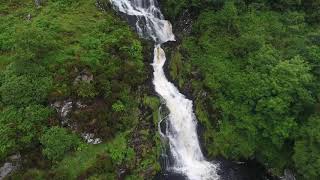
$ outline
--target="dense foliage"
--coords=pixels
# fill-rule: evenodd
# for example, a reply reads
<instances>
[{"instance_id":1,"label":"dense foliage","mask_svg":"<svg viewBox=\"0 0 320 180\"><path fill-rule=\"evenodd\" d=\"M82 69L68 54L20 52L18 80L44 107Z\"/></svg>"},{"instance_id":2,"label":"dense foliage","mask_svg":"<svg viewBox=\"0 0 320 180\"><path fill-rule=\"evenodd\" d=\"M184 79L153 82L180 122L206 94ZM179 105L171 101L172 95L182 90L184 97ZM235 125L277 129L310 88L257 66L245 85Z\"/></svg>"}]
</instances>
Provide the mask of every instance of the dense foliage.
<instances>
[{"instance_id":1,"label":"dense foliage","mask_svg":"<svg viewBox=\"0 0 320 180\"><path fill-rule=\"evenodd\" d=\"M46 128L47 120L50 114L50 110L40 105L32 105L22 108L18 108L11 106L7 107L1 112L0 123L0 128L2 135L0 138L1 142L0 157L3 158L7 155L13 153L11 152L16 152L25 148L36 145L37 141Z\"/></svg>"},{"instance_id":2,"label":"dense foliage","mask_svg":"<svg viewBox=\"0 0 320 180\"><path fill-rule=\"evenodd\" d=\"M22 154L22 168L9 178L17 179L151 179L160 169L158 161L160 148L157 128L159 100L151 95L152 91L146 81L152 79L143 59L148 56L143 47L149 45L142 42L132 30L112 11L108 0L89 1L85 0L35 0L11 0L0 2L0 163L7 161L11 155ZM164 13L174 24L178 41L177 46L168 54L170 61L169 73L184 92L192 90L195 103L196 114L204 130L202 135L205 150L210 158L222 156L228 159L243 160L256 160L263 164L274 174L282 175L284 169L294 170L298 179L315 180L320 178L320 117L319 113L320 61L320 2L316 0L164 0L160 2ZM103 141L100 145L87 144L86 135L93 135ZM62 110L67 109L68 102L71 107L68 113ZM184 27L185 22L193 25Z\"/></svg>"},{"instance_id":3,"label":"dense foliage","mask_svg":"<svg viewBox=\"0 0 320 180\"><path fill-rule=\"evenodd\" d=\"M61 160L66 153L76 149L79 144L79 139L76 135L68 133L66 129L58 127L52 127L42 135L40 141L43 146L43 154L48 158L53 161L57 161Z\"/></svg>"},{"instance_id":4,"label":"dense foliage","mask_svg":"<svg viewBox=\"0 0 320 180\"><path fill-rule=\"evenodd\" d=\"M316 178L320 176L319 175L318 169L320 168L320 159L319 155L320 145L320 140L319 142L320 137L319 126L320 126L319 115L315 116L313 116L309 118L307 122L302 126L298 133L299 133L296 141L295 142L293 159L297 167L300 167L296 170L300 173L304 175L305 179L318 179Z\"/></svg>"},{"instance_id":5,"label":"dense foliage","mask_svg":"<svg viewBox=\"0 0 320 180\"><path fill-rule=\"evenodd\" d=\"M320 54L319 39L320 35L319 26L319 1L245 1L207 1L203 4L198 1L174 1L166 0L166 5L174 5L174 9L169 6L166 12L173 18L177 18L186 11L198 12L198 17L194 21L191 34L182 40L182 45L172 52L171 74L179 83L182 87L189 87L187 79L193 78L191 85L196 99L196 107L198 116L206 130L204 134L206 148L210 156L221 155L230 159L255 159L264 164L276 174L282 174L284 168L294 169L301 175L300 179L316 179L320 177L319 170L319 137L315 131L319 131L318 107L319 101L319 72ZM183 60L183 64L178 62Z\"/></svg>"},{"instance_id":6,"label":"dense foliage","mask_svg":"<svg viewBox=\"0 0 320 180\"><path fill-rule=\"evenodd\" d=\"M152 107L156 114L157 108L149 104L158 102L148 95L148 87L144 85L147 73L143 60L143 46L136 34L129 26L118 17L112 9L108 9L109 5L100 6L109 1L92 1L82 0L78 1L66 0L34 1L30 0L12 0L0 3L0 130L0 163L10 160L9 156L16 154L21 154L22 169L11 176L15 179L113 179L120 178L143 179L147 176L153 176L159 170L158 157L158 138L152 130L154 117L151 111ZM88 139L84 138L92 135L103 142L98 145L87 144ZM71 102L72 107L68 112L64 112L65 102ZM145 98L152 101L145 102Z\"/></svg>"}]
</instances>

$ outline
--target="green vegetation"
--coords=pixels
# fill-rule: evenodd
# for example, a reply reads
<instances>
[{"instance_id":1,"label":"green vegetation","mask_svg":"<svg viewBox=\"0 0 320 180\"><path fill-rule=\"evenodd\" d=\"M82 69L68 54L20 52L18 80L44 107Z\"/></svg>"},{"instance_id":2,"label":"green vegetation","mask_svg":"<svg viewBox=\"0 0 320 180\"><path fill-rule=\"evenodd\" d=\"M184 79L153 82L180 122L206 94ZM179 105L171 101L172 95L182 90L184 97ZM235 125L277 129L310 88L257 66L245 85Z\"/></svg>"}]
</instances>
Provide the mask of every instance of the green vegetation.
<instances>
[{"instance_id":1,"label":"green vegetation","mask_svg":"<svg viewBox=\"0 0 320 180\"><path fill-rule=\"evenodd\" d=\"M0 88L1 95L2 101L7 106L11 105L19 107L22 107L34 104L40 104L44 103L49 92L52 87L52 78L46 74L45 70L42 65L37 66L37 64L30 62L16 62L8 66L5 71L3 71L4 76L2 84Z\"/></svg>"},{"instance_id":2,"label":"green vegetation","mask_svg":"<svg viewBox=\"0 0 320 180\"><path fill-rule=\"evenodd\" d=\"M10 154L26 148L31 147L37 144L37 141L46 128L47 123L50 113L49 109L39 105L32 105L27 107L22 108L18 108L11 106L7 107L1 111L0 122L0 132L3 133L0 139L1 140L0 157L3 158Z\"/></svg>"},{"instance_id":3,"label":"green vegetation","mask_svg":"<svg viewBox=\"0 0 320 180\"><path fill-rule=\"evenodd\" d=\"M66 129L58 127L53 127L43 134L40 140L41 143L43 147L43 154L49 159L53 161L58 161L62 159L65 153L76 149L80 142L79 138L75 135L73 134L69 134Z\"/></svg>"},{"instance_id":4,"label":"green vegetation","mask_svg":"<svg viewBox=\"0 0 320 180\"><path fill-rule=\"evenodd\" d=\"M205 2L181 0L175 1L165 0L166 13L174 19L179 17L186 9L198 14L194 22L191 34L182 40L182 45L175 49L172 56L171 71L173 78L177 78L181 88L188 88L191 84L196 102L196 111L200 121L206 129L203 135L206 149L211 157L221 155L229 159L255 159L262 163L274 173L281 175L285 168L295 169L300 176L299 179L319 179L319 144L320 140L316 132L320 130L318 126L319 83L320 48L319 40L320 34L318 21L319 15L319 1L209 1ZM182 54L183 65L176 62L177 54ZM190 69L190 65L193 68L189 71L176 71L180 69Z\"/></svg>"},{"instance_id":5,"label":"green vegetation","mask_svg":"<svg viewBox=\"0 0 320 180\"><path fill-rule=\"evenodd\" d=\"M103 11L98 8L95 1L81 0L52 0L42 1L41 6L36 6L33 0L0 1L0 162L6 161L9 156L18 153L22 155L22 168L8 178L13 179L151 179L161 169L158 161L161 144L157 131L160 102L158 98L150 95L152 91L145 81L149 78L148 63L142 60L147 54L142 46L149 46L139 39L135 32L112 11L108 0L99 1ZM319 113L320 77L320 4L318 0L206 0L165 0L161 2L164 12L175 24L186 12L192 15L192 29L190 35L185 33L176 37L183 37L169 55L170 61L170 75L180 88L193 93L197 117L204 128L203 136L205 148L209 157L223 156L228 159L243 160L256 160L263 164L275 175L281 175L286 168L294 170L298 179L315 180L320 178L320 117ZM81 137L86 132L102 139L102 143L97 145L88 144ZM72 101L72 109L63 120L60 114L61 104Z\"/></svg>"},{"instance_id":6,"label":"green vegetation","mask_svg":"<svg viewBox=\"0 0 320 180\"><path fill-rule=\"evenodd\" d=\"M119 178L144 179L149 176L153 176L159 171L158 156L159 143L154 131L148 129L154 125L152 112L141 112L145 109L150 109L149 104L144 103L144 97L151 99L155 97L148 96L149 89L144 83L148 77L143 60L143 46L136 33L112 11L106 3L104 11L96 7L96 1L81 0L77 1L67 0L58 0L42 1L40 6L36 6L34 0L12 0L0 2L0 131L2 135L0 139L0 162L4 162L8 156L18 153L22 154L22 169L11 176L10 179L115 179ZM57 104L69 100L73 102L73 108L62 122L59 112L53 108ZM86 144L81 137L85 133L90 133L101 139L102 143L98 145ZM119 175L120 170L125 173Z\"/></svg>"},{"instance_id":7,"label":"green vegetation","mask_svg":"<svg viewBox=\"0 0 320 180\"><path fill-rule=\"evenodd\" d=\"M309 118L308 122L304 124L302 128L300 129L297 140L295 142L293 159L295 163L300 168L296 170L303 175L305 179L315 179L320 176L319 175L318 169L320 168L320 156L319 158L320 143L319 145L320 134L319 130L320 126L319 115L317 115Z\"/></svg>"},{"instance_id":8,"label":"green vegetation","mask_svg":"<svg viewBox=\"0 0 320 180\"><path fill-rule=\"evenodd\" d=\"M120 135L108 144L102 144L94 146L88 146L84 145L72 156L68 156L59 163L57 167L53 170L57 176L56 179L70 179L83 178L87 179L99 177L115 179L116 175L114 172L117 166L121 166L123 161L127 165L135 159L133 149L127 147L127 140L124 135Z\"/></svg>"}]
</instances>

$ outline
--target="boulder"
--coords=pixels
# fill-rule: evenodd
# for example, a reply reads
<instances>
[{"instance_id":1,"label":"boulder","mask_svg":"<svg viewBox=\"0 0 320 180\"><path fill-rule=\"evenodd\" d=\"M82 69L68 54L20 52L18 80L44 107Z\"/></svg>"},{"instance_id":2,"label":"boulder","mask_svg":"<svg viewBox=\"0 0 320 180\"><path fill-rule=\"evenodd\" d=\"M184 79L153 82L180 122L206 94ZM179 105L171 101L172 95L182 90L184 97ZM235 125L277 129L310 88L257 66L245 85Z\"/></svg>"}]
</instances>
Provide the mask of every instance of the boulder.
<instances>
[{"instance_id":1,"label":"boulder","mask_svg":"<svg viewBox=\"0 0 320 180\"><path fill-rule=\"evenodd\" d=\"M0 180L4 179L5 177L9 175L13 172L17 170L20 166L21 156L20 154L15 154L17 155L13 155L7 158L7 162L4 163L0 168Z\"/></svg>"},{"instance_id":2,"label":"boulder","mask_svg":"<svg viewBox=\"0 0 320 180\"><path fill-rule=\"evenodd\" d=\"M34 0L36 6L39 7L42 5L42 0Z\"/></svg>"}]
</instances>

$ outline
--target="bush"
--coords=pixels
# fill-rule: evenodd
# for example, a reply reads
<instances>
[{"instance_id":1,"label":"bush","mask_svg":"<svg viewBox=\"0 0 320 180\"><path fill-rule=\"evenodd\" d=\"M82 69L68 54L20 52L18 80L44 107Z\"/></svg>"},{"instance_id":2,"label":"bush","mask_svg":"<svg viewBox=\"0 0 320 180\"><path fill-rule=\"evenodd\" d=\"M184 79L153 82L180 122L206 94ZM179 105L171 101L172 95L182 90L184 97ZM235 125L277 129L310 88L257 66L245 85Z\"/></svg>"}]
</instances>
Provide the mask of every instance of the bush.
<instances>
[{"instance_id":1,"label":"bush","mask_svg":"<svg viewBox=\"0 0 320 180\"><path fill-rule=\"evenodd\" d=\"M46 129L47 120L52 112L49 109L42 106L37 105L33 105L25 108L21 108L9 107L5 108L0 114L0 133L2 134L0 137L0 159L12 153L20 150L24 148L29 147L38 143L39 142L39 138Z\"/></svg>"},{"instance_id":2,"label":"bush","mask_svg":"<svg viewBox=\"0 0 320 180\"><path fill-rule=\"evenodd\" d=\"M66 153L75 150L80 145L80 141L79 137L73 134L68 132L65 128L56 127L52 127L41 137L40 141L43 146L43 153L46 157L54 162L56 162L62 159Z\"/></svg>"},{"instance_id":3,"label":"bush","mask_svg":"<svg viewBox=\"0 0 320 180\"><path fill-rule=\"evenodd\" d=\"M17 59L22 61L29 60L35 60L39 61L40 60L52 50L56 49L57 47L57 42L53 34L51 34L48 32L36 27L21 27L21 29L17 31L17 33L15 36L15 47Z\"/></svg>"},{"instance_id":4,"label":"bush","mask_svg":"<svg viewBox=\"0 0 320 180\"><path fill-rule=\"evenodd\" d=\"M34 79L23 76L11 76L13 77L6 78L5 81L0 88L0 95L1 93L2 101L7 105L9 105L24 106L32 104L39 104L44 102L47 96L49 90L51 86L51 79L46 77L44 78Z\"/></svg>"},{"instance_id":5,"label":"bush","mask_svg":"<svg viewBox=\"0 0 320 180\"><path fill-rule=\"evenodd\" d=\"M99 93L97 93L93 83L82 81L79 82L79 83L75 85L77 96L78 96L82 98L93 98Z\"/></svg>"},{"instance_id":6,"label":"bush","mask_svg":"<svg viewBox=\"0 0 320 180\"><path fill-rule=\"evenodd\" d=\"M47 179L46 174L45 172L37 169L31 169L29 170L25 173L23 174L22 179L25 180L30 180L28 179L37 180L42 180Z\"/></svg>"},{"instance_id":7,"label":"bush","mask_svg":"<svg viewBox=\"0 0 320 180\"><path fill-rule=\"evenodd\" d=\"M129 166L135 156L135 153L133 149L127 145L127 140L123 134L118 136L109 144L108 145L108 152L111 158L115 164L119 165L123 163L124 162L126 162L127 166Z\"/></svg>"},{"instance_id":8,"label":"bush","mask_svg":"<svg viewBox=\"0 0 320 180\"><path fill-rule=\"evenodd\" d=\"M7 105L14 105L20 107L31 105L44 103L48 94L52 87L52 79L48 72L46 72L45 68L37 64L24 62L18 63L13 63L8 66L7 67L3 74L0 86L0 95L4 104Z\"/></svg>"},{"instance_id":9,"label":"bush","mask_svg":"<svg viewBox=\"0 0 320 180\"><path fill-rule=\"evenodd\" d=\"M315 180L319 179L320 175L319 168L320 170L320 131L319 133L320 125L320 115L311 117L309 121L300 130L298 140L295 142L293 160L294 160L297 171L306 179L311 180Z\"/></svg>"},{"instance_id":10,"label":"bush","mask_svg":"<svg viewBox=\"0 0 320 180\"><path fill-rule=\"evenodd\" d=\"M116 112L121 112L125 111L125 106L122 102L118 100L117 102L112 105L112 110Z\"/></svg>"}]
</instances>

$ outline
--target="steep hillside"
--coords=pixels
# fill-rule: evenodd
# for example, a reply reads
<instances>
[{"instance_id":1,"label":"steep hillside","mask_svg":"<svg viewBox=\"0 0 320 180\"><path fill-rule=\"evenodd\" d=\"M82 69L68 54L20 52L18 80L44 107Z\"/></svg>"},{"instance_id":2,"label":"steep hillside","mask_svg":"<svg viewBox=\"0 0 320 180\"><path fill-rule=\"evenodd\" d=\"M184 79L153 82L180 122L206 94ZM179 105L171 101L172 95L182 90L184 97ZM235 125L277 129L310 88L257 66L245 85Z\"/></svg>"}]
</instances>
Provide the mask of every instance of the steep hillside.
<instances>
[{"instance_id":1,"label":"steep hillside","mask_svg":"<svg viewBox=\"0 0 320 180\"><path fill-rule=\"evenodd\" d=\"M132 29L109 9L106 3L104 9L94 1L81 0L77 1L67 0L37 1L41 4L36 5L33 0L13 0L0 2L0 96L1 100L0 107L0 162L7 162L19 166L19 170L11 176L15 179L99 179L107 177L111 179L121 178L142 179L153 176L160 168L158 163L159 147L159 140L154 130L157 119L158 100L150 95L152 92L148 86L148 62L143 62L144 51L142 43ZM19 157L17 161L11 162L13 157Z\"/></svg>"},{"instance_id":2,"label":"steep hillside","mask_svg":"<svg viewBox=\"0 0 320 180\"><path fill-rule=\"evenodd\" d=\"M320 5L318 1L208 1L204 2L180 0L176 1L166 0L163 7L166 13L175 21L175 25L180 38L178 43L171 53L170 73L181 89L187 92L191 92L196 101L196 111L203 128L203 140L209 156L213 157L222 156L228 159L243 160L250 160L254 159L265 165L273 174L282 175L284 169L290 169L295 171L299 179L319 179L320 158L319 133L319 75L320 51L319 11Z\"/></svg>"}]
</instances>

